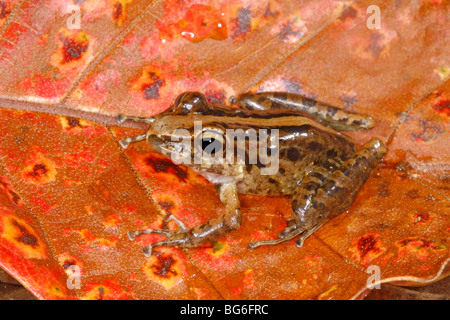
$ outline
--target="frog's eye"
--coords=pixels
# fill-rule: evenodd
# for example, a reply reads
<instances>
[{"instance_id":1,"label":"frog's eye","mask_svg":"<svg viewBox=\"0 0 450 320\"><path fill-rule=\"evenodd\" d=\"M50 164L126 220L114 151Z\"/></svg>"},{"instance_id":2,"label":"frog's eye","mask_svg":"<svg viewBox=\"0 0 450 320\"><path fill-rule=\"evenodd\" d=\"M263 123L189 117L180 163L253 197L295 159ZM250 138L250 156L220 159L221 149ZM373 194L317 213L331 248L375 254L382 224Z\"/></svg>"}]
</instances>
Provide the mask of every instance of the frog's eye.
<instances>
[{"instance_id":1,"label":"frog's eye","mask_svg":"<svg viewBox=\"0 0 450 320\"><path fill-rule=\"evenodd\" d=\"M198 144L197 148L200 153L208 155L213 155L219 152L223 152L225 148L226 139L224 134L218 130L212 129L205 129L202 133L198 140Z\"/></svg>"},{"instance_id":2,"label":"frog's eye","mask_svg":"<svg viewBox=\"0 0 450 320\"><path fill-rule=\"evenodd\" d=\"M208 102L205 95L201 93L197 92L186 92L181 94L176 98L174 106L174 112L178 114L182 114L183 115L195 112L196 113L202 113L207 110L210 110L212 107Z\"/></svg>"}]
</instances>

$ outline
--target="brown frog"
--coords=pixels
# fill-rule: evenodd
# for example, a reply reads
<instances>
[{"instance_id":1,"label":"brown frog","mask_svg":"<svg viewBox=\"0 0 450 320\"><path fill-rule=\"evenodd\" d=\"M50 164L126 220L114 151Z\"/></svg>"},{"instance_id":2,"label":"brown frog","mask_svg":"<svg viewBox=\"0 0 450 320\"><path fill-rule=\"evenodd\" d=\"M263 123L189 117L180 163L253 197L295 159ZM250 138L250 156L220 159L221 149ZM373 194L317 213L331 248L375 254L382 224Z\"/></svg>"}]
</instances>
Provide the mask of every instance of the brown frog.
<instances>
[{"instance_id":1,"label":"brown frog","mask_svg":"<svg viewBox=\"0 0 450 320\"><path fill-rule=\"evenodd\" d=\"M178 223L180 231L150 229L128 232L128 237L133 240L140 235L148 233L164 234L168 239L143 247L145 256L150 256L155 246L197 247L207 241L213 241L227 233L240 227L242 219L238 194L254 194L268 196L286 195L292 197L293 216L287 223L287 228L274 239L250 243L248 247L252 249L262 245L273 245L300 236L295 245L301 247L305 239L326 222L349 207L358 191L387 150L379 139L374 138L357 151L351 138L337 131L345 130L369 129L375 125L371 117L345 111L295 94L278 92L248 93L229 100L240 107L210 105L203 94L196 92L186 92L179 96L172 108L151 118L138 118L119 115L119 122L131 120L149 123L150 127L145 134L119 141L124 149L132 142L146 140L155 149L168 157L179 160L201 174L214 184L226 209L224 214L196 227L189 229L173 215L168 218ZM255 149L264 152L255 154Z\"/></svg>"}]
</instances>

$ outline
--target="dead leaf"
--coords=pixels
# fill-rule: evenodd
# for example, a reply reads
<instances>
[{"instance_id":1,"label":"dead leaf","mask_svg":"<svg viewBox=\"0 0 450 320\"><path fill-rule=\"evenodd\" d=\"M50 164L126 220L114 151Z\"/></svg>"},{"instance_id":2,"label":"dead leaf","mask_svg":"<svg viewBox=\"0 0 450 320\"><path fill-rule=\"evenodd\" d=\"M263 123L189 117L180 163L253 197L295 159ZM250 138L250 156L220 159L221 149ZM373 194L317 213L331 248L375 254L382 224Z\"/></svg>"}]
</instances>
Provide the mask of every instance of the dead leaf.
<instances>
[{"instance_id":1,"label":"dead leaf","mask_svg":"<svg viewBox=\"0 0 450 320\"><path fill-rule=\"evenodd\" d=\"M449 215L449 76L450 64L448 46L449 3L445 1L400 2L396 1L247 1L228 0L216 2L120 0L109 2L88 0L74 4L80 13L80 29L70 28L78 12L61 0L0 1L0 178L0 265L40 299L344 299L364 297L368 285L382 282L427 283L448 274L450 220ZM273 237L284 228L291 212L290 199L242 195L243 227L211 244L195 249L159 248L151 258L144 258L140 246L159 240L158 235L145 235L132 242L127 239L126 231L148 227L161 228L165 215L174 214L190 228L221 214L224 209L212 185L187 167L177 166L141 142L124 151L117 144L118 139L142 133L144 129L115 126L117 113L147 117L167 109L179 93L190 90L204 92L212 103L226 103L229 97L248 90L296 92L342 108L372 115L378 124L371 131L350 133L359 144L378 136L388 144L388 153L361 190L351 208L327 223L298 249L291 242L250 251L246 247L251 240ZM381 9L381 29L367 28L367 7L376 4Z\"/></svg>"}]
</instances>

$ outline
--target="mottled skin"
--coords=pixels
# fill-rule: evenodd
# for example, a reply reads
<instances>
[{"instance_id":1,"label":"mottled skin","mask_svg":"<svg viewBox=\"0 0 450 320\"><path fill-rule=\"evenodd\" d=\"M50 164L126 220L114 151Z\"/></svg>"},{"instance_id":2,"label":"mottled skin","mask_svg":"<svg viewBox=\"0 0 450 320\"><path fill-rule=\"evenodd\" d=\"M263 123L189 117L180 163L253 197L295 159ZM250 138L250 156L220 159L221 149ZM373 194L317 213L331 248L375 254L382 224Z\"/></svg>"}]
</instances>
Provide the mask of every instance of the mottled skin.
<instances>
[{"instance_id":1,"label":"mottled skin","mask_svg":"<svg viewBox=\"0 0 450 320\"><path fill-rule=\"evenodd\" d=\"M237 104L240 108L210 106L203 94L196 92L187 92L179 96L171 109L152 118L139 118L119 116L119 123L128 119L150 123L150 127L146 134L123 140L119 143L125 148L133 141L147 140L156 150L169 157L174 153L180 153L180 141L187 136L193 141L202 141L194 136L194 121L201 121L203 133L215 139L226 150L226 129L242 129L246 134L252 130L257 133L258 149L262 140L259 129L267 129L270 135L271 129L279 129L279 148L271 148L270 153L279 159L278 169L274 174L264 175L261 170L269 165L259 161L255 164L249 164L249 143L236 147L232 163L212 163L207 159L194 165L195 152L201 152L205 145L194 146L189 154L190 167L204 176L215 185L226 208L225 214L189 230L174 216L169 217L177 222L180 227L178 232L151 229L128 232L130 240L144 233L160 233L166 235L167 239L143 248L145 255L150 256L153 247L162 245L192 248L216 239L231 231L239 228L242 221L238 193L270 196L283 195L292 197L293 217L287 222L287 226L277 239L251 243L248 247L253 248L262 245L273 245L300 236L296 244L301 247L304 240L327 221L349 207L358 191L385 153L385 147L379 139L372 139L357 152L351 138L334 130L346 130L367 129L373 127L374 123L370 117L341 110L295 94L271 92L254 94L248 93L241 95L238 99L232 98L231 102ZM245 152L245 161L238 164L237 160L238 149ZM185 129L184 135L179 135L174 130Z\"/></svg>"}]
</instances>

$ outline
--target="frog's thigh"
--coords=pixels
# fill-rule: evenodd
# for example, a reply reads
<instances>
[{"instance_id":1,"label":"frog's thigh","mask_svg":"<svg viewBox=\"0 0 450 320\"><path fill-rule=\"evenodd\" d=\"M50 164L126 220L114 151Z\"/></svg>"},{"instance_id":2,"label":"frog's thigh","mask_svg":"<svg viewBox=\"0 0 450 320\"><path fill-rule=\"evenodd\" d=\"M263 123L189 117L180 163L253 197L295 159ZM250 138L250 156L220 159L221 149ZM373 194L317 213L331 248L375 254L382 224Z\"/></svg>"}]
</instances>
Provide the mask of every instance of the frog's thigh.
<instances>
[{"instance_id":1,"label":"frog's thigh","mask_svg":"<svg viewBox=\"0 0 450 320\"><path fill-rule=\"evenodd\" d=\"M278 234L278 238L271 240L266 240L255 242L250 243L249 246L250 249L265 245L275 245L283 242L288 241L294 238L304 231L304 229L299 227L296 223L295 219L291 219L287 221L287 227L283 231ZM319 177L324 180L326 178L335 170L342 165L342 160L330 158L325 162L320 165L314 166L309 173L309 180L314 179L318 179L315 177Z\"/></svg>"},{"instance_id":2,"label":"frog's thigh","mask_svg":"<svg viewBox=\"0 0 450 320\"><path fill-rule=\"evenodd\" d=\"M303 241L323 224L335 216L349 207L361 186L362 186L386 151L385 147L381 141L377 139L373 139L364 146L361 150L356 153L354 157L346 161L327 178L322 177L313 170L302 181L298 188L297 192L293 198L293 203L294 218L300 231L304 231L297 243L300 247Z\"/></svg>"}]
</instances>

